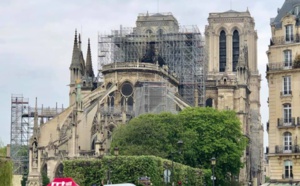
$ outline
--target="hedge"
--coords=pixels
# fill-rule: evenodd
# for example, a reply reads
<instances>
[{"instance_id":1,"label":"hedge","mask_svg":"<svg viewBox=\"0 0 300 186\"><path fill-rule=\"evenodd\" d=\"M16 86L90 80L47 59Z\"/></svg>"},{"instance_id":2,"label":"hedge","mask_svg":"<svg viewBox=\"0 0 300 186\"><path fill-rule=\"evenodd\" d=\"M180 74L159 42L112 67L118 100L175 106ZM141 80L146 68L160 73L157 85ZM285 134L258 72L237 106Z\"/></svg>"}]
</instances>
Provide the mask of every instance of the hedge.
<instances>
[{"instance_id":1,"label":"hedge","mask_svg":"<svg viewBox=\"0 0 300 186\"><path fill-rule=\"evenodd\" d=\"M166 168L172 171L172 161L153 156L122 156L114 157L110 156L106 156L101 159L84 159L66 160L63 162L64 168L64 177L71 177L81 186L91 186L94 184L98 186L102 182L107 183L108 171L110 166L110 181L113 183L133 183L138 185L138 178L146 176L150 178L153 186L165 185L163 178L163 173ZM175 183L181 182L184 183L183 185L197 186L202 185L202 177L206 176L201 173L210 174L210 171L204 171L177 163L174 162L174 166L173 167L175 172L173 177L170 178L174 180Z\"/></svg>"}]
</instances>

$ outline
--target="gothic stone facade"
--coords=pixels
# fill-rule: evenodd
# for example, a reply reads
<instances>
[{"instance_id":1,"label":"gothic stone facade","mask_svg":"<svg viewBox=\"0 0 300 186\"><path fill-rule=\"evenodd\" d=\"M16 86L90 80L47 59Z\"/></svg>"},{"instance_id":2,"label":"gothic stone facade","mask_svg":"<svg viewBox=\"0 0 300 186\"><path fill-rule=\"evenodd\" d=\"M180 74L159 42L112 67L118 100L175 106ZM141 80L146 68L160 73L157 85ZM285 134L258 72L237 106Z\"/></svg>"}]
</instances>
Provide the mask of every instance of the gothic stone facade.
<instances>
[{"instance_id":1,"label":"gothic stone facade","mask_svg":"<svg viewBox=\"0 0 300 186\"><path fill-rule=\"evenodd\" d=\"M261 77L257 68L257 35L254 20L251 16L248 10L245 12L239 12L231 10L223 13L210 13L208 19L209 24L205 27L206 45L208 56L208 68L206 86L206 106L211 106L218 109L228 109L236 111L237 115L242 123L242 129L244 133L250 140L249 144L242 160L245 164L245 168L240 173L239 180L246 185L249 181L255 184L262 183L262 173L263 168L262 164L263 146L263 129L261 124L260 107L260 85Z\"/></svg>"}]
</instances>

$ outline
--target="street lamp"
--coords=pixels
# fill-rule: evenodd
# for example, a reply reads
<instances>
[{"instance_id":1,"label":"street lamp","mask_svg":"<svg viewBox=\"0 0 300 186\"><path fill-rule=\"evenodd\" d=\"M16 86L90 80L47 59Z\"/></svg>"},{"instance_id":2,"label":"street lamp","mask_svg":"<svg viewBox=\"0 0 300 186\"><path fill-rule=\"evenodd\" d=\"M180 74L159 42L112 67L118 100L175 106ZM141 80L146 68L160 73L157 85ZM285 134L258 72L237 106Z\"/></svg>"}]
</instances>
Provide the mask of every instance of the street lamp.
<instances>
[{"instance_id":1,"label":"street lamp","mask_svg":"<svg viewBox=\"0 0 300 186\"><path fill-rule=\"evenodd\" d=\"M108 162L108 166L107 179L107 181L108 179L107 184L111 184L110 177L111 179L111 174L110 176L111 170L111 159L109 159ZM116 159L119 154L119 149L120 148L116 147L114 149L114 154L116 157Z\"/></svg>"},{"instance_id":2,"label":"street lamp","mask_svg":"<svg viewBox=\"0 0 300 186\"><path fill-rule=\"evenodd\" d=\"M173 186L174 180L174 176L172 175L175 175L174 166L174 154L176 153L181 154L181 149L183 145L183 141L181 140L180 139L177 143L178 149L177 153L175 150L175 152L171 152L172 164L172 171L170 177L171 175L171 182Z\"/></svg>"},{"instance_id":3,"label":"street lamp","mask_svg":"<svg viewBox=\"0 0 300 186\"><path fill-rule=\"evenodd\" d=\"M213 186L215 186L215 179L214 172L214 168L216 164L216 159L217 158L213 157L211 159L212 171L213 169L212 176L212 180Z\"/></svg>"}]
</instances>

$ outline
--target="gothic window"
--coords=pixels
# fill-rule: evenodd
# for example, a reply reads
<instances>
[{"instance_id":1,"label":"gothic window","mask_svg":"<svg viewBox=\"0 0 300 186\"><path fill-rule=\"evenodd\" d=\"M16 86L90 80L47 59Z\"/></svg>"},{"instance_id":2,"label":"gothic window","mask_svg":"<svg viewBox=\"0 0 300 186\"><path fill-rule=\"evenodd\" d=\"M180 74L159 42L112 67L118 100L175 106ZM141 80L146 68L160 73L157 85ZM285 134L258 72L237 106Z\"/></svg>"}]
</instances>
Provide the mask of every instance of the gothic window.
<instances>
[{"instance_id":1,"label":"gothic window","mask_svg":"<svg viewBox=\"0 0 300 186\"><path fill-rule=\"evenodd\" d=\"M116 93L112 92L108 95L107 99L107 103L108 109L109 112L113 112L114 108L115 94ZM112 83L109 83L107 86L107 91L112 85Z\"/></svg>"},{"instance_id":2,"label":"gothic window","mask_svg":"<svg viewBox=\"0 0 300 186\"><path fill-rule=\"evenodd\" d=\"M94 138L91 145L91 150L95 150L95 144L96 138Z\"/></svg>"},{"instance_id":3,"label":"gothic window","mask_svg":"<svg viewBox=\"0 0 300 186\"><path fill-rule=\"evenodd\" d=\"M284 125L291 125L292 123L292 111L291 104L287 103L288 104L284 104L283 107L283 115Z\"/></svg>"},{"instance_id":4,"label":"gothic window","mask_svg":"<svg viewBox=\"0 0 300 186\"><path fill-rule=\"evenodd\" d=\"M224 72L226 67L226 34L224 30L223 29L220 33L219 40L219 70L220 72Z\"/></svg>"},{"instance_id":5,"label":"gothic window","mask_svg":"<svg viewBox=\"0 0 300 186\"><path fill-rule=\"evenodd\" d=\"M238 62L239 56L239 34L237 30L236 29L233 33L232 48L233 46L232 50L233 54L232 52L232 71L236 71L236 67Z\"/></svg>"},{"instance_id":6,"label":"gothic window","mask_svg":"<svg viewBox=\"0 0 300 186\"><path fill-rule=\"evenodd\" d=\"M120 91L122 96L121 100L121 104L122 108L126 110L126 111L130 111L133 110L133 87L131 83L129 82L124 82L122 86L121 85L121 89Z\"/></svg>"},{"instance_id":7,"label":"gothic window","mask_svg":"<svg viewBox=\"0 0 300 186\"><path fill-rule=\"evenodd\" d=\"M206 101L206 107L213 107L213 99L212 98L208 98Z\"/></svg>"},{"instance_id":8,"label":"gothic window","mask_svg":"<svg viewBox=\"0 0 300 186\"><path fill-rule=\"evenodd\" d=\"M161 29L160 28L157 32L157 33L158 36L162 36L163 34L163 30Z\"/></svg>"},{"instance_id":9,"label":"gothic window","mask_svg":"<svg viewBox=\"0 0 300 186\"><path fill-rule=\"evenodd\" d=\"M42 172L41 170L42 176L47 176L48 169L47 168L47 164L44 164L43 168L42 166Z\"/></svg>"},{"instance_id":10,"label":"gothic window","mask_svg":"<svg viewBox=\"0 0 300 186\"><path fill-rule=\"evenodd\" d=\"M292 161L288 160L287 159L284 163L284 178L293 178L293 170L292 172L293 168L293 164Z\"/></svg>"},{"instance_id":11,"label":"gothic window","mask_svg":"<svg viewBox=\"0 0 300 186\"><path fill-rule=\"evenodd\" d=\"M285 38L286 42L292 42L294 40L293 35L293 25L289 24L291 25L287 25L285 26L286 34L285 32L286 36L285 34L286 37Z\"/></svg>"},{"instance_id":12,"label":"gothic window","mask_svg":"<svg viewBox=\"0 0 300 186\"><path fill-rule=\"evenodd\" d=\"M149 30L146 30L146 34L152 34L153 33L151 29L147 29Z\"/></svg>"},{"instance_id":13,"label":"gothic window","mask_svg":"<svg viewBox=\"0 0 300 186\"><path fill-rule=\"evenodd\" d=\"M59 164L55 172L55 177L58 178L62 178L63 176L63 164Z\"/></svg>"},{"instance_id":14,"label":"gothic window","mask_svg":"<svg viewBox=\"0 0 300 186\"><path fill-rule=\"evenodd\" d=\"M283 79L283 94L281 95L291 95L292 91L291 90L291 76L284 76Z\"/></svg>"}]
</instances>

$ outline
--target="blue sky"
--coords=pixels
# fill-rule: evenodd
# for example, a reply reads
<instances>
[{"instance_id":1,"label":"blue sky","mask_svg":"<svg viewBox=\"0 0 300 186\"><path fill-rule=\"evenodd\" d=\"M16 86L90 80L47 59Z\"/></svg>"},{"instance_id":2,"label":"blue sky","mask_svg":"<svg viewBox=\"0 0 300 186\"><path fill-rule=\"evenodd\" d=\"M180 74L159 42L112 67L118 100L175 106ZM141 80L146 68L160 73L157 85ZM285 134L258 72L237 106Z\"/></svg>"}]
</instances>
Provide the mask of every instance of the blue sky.
<instances>
[{"instance_id":1,"label":"blue sky","mask_svg":"<svg viewBox=\"0 0 300 186\"><path fill-rule=\"evenodd\" d=\"M172 12L181 25L197 25L203 34L207 22L208 14L212 12L222 12L232 9L238 11L244 11L248 8L255 21L258 34L258 66L262 77L261 90L261 113L264 126L268 118L268 108L267 103L268 93L265 72L267 60L266 53L271 35L270 18L276 16L278 7L279 9L285 0L214 0L210 1L198 0L104 0L74 0L70 1L64 0L0 0L0 7L0 124L0 138L4 144L10 143L11 100L11 94L21 94L30 100L30 105L34 106L35 97L38 97L38 105L54 107L57 103L66 107L68 103L69 66L71 61L74 33L75 28L82 33L83 49L85 56L87 45L87 39L91 39L92 58L95 74L98 67L97 60L97 34L110 34L110 30L119 28L121 24L125 27L133 27L139 13Z\"/></svg>"}]
</instances>

